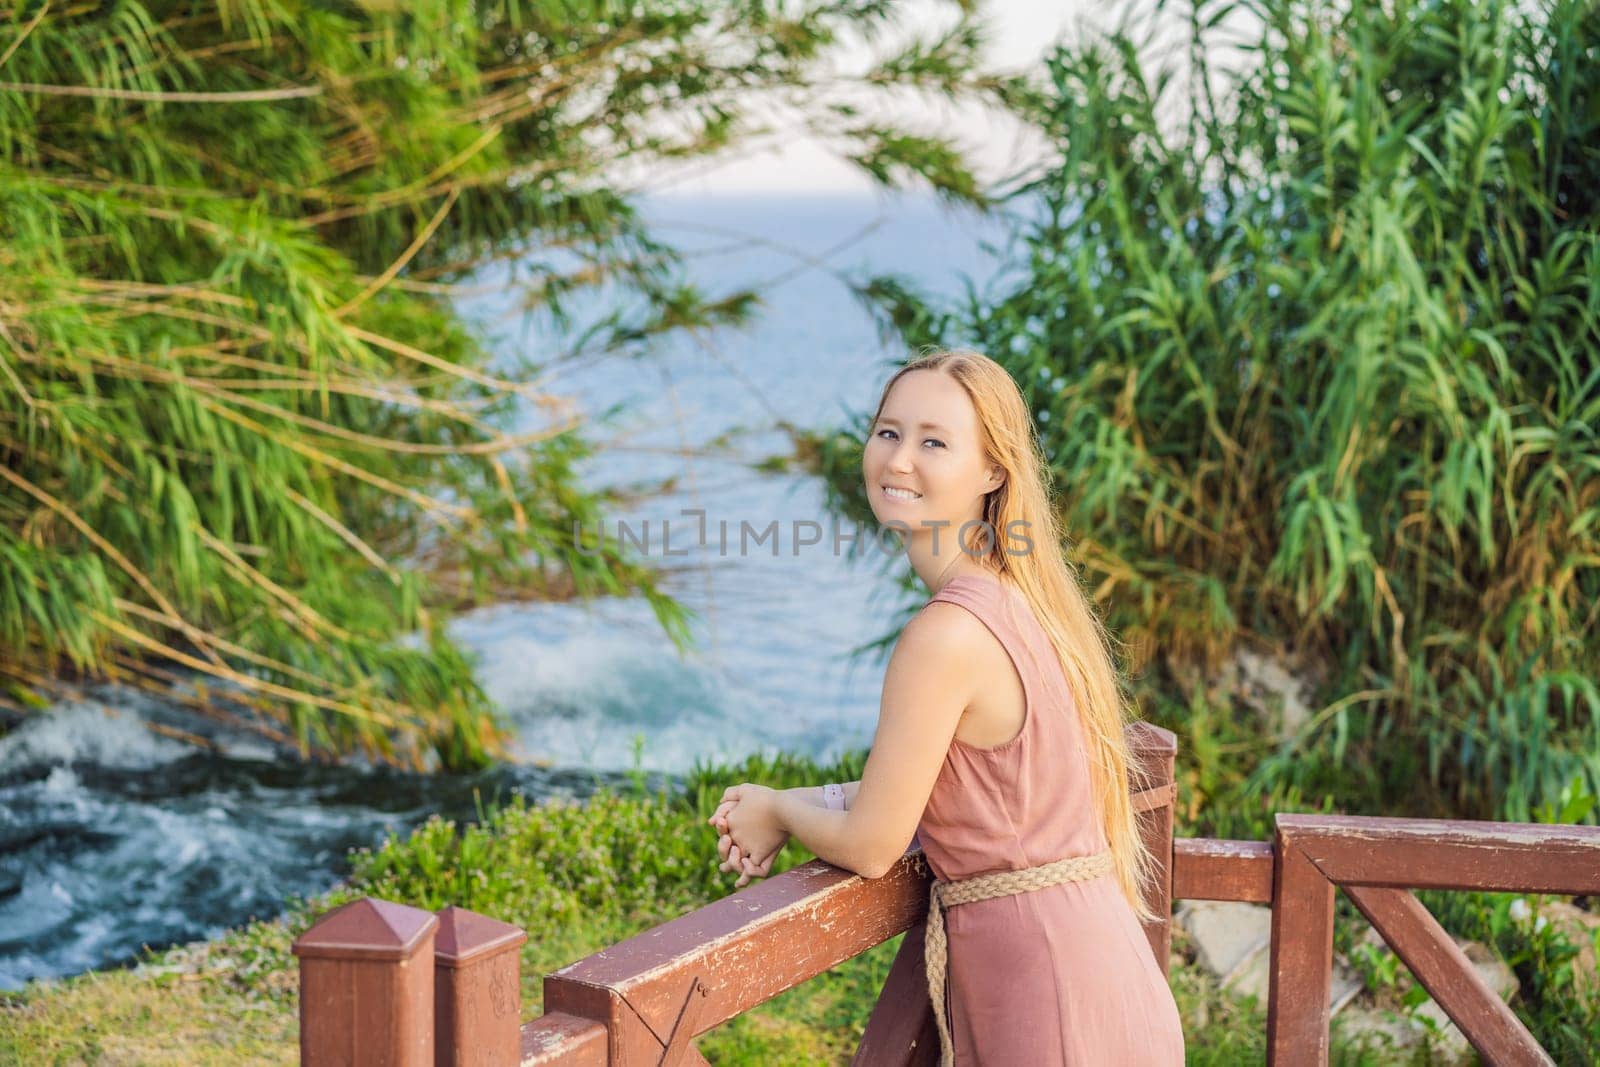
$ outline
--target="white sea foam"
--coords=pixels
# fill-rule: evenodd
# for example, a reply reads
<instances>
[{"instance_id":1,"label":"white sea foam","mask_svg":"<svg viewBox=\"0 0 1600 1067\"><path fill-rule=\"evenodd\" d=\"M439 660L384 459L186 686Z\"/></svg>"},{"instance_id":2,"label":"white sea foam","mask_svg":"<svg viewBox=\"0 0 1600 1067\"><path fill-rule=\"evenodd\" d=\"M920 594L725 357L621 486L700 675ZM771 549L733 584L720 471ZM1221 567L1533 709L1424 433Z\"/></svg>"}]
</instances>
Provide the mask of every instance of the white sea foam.
<instances>
[{"instance_id":1,"label":"white sea foam","mask_svg":"<svg viewBox=\"0 0 1600 1067\"><path fill-rule=\"evenodd\" d=\"M74 792L82 787L77 775L69 768L65 766L56 766L43 783L43 789L47 794L63 795Z\"/></svg>"},{"instance_id":2,"label":"white sea foam","mask_svg":"<svg viewBox=\"0 0 1600 1067\"><path fill-rule=\"evenodd\" d=\"M762 738L729 723L741 723L740 710L746 703L699 660L679 656L641 602L612 601L603 612L576 605L534 605L477 614L461 622L456 634L480 656L476 674L491 700L503 711L515 732L513 751L524 761L557 766L579 766L600 770L627 770L635 766L635 737L644 739L637 765L650 771L683 772L700 757L740 755L760 744Z\"/></svg>"},{"instance_id":3,"label":"white sea foam","mask_svg":"<svg viewBox=\"0 0 1600 1067\"><path fill-rule=\"evenodd\" d=\"M63 766L76 762L90 762L101 766L128 769L158 766L178 758L190 750L176 741L158 736L145 727L136 715L125 710L113 713L95 703L65 702L35 713L19 727L0 740L0 773L31 766Z\"/></svg>"}]
</instances>

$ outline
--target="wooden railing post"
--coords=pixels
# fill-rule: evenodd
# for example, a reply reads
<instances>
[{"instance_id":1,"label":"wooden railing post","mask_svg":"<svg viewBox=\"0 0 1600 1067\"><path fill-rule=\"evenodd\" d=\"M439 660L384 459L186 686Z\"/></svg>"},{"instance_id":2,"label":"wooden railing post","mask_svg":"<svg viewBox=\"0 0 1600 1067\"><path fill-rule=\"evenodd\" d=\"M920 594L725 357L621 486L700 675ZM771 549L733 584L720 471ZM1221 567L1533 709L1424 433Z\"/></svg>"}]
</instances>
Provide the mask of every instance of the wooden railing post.
<instances>
[{"instance_id":1,"label":"wooden railing post","mask_svg":"<svg viewBox=\"0 0 1600 1067\"><path fill-rule=\"evenodd\" d=\"M1331 981L1334 887L1299 846L1292 830L1279 816L1276 827L1273 902L1270 932L1270 960L1267 1029L1268 1067L1326 1067L1329 1059L1329 1005Z\"/></svg>"},{"instance_id":2,"label":"wooden railing post","mask_svg":"<svg viewBox=\"0 0 1600 1067\"><path fill-rule=\"evenodd\" d=\"M930 1067L939 1063L941 1050L926 977L924 952L925 924L918 922L907 931L883 986L852 1061L852 1067Z\"/></svg>"},{"instance_id":3,"label":"wooden railing post","mask_svg":"<svg viewBox=\"0 0 1600 1067\"><path fill-rule=\"evenodd\" d=\"M1128 727L1127 736L1133 759L1133 799L1141 836L1153 860L1152 877L1145 887L1144 901L1156 918L1144 925L1153 952L1164 976L1168 970L1171 936L1174 819L1175 805L1175 759L1177 748L1175 735L1171 732L1144 722L1136 722Z\"/></svg>"},{"instance_id":4,"label":"wooden railing post","mask_svg":"<svg viewBox=\"0 0 1600 1067\"><path fill-rule=\"evenodd\" d=\"M520 987L520 949L528 937L520 928L453 906L441 910L435 948L435 1067L515 1067L519 1063Z\"/></svg>"},{"instance_id":5,"label":"wooden railing post","mask_svg":"<svg viewBox=\"0 0 1600 1067\"><path fill-rule=\"evenodd\" d=\"M300 960L300 1052L304 1067L434 1067L434 982L433 949L438 920L428 911L364 897L325 916L293 942L292 951Z\"/></svg>"}]
</instances>

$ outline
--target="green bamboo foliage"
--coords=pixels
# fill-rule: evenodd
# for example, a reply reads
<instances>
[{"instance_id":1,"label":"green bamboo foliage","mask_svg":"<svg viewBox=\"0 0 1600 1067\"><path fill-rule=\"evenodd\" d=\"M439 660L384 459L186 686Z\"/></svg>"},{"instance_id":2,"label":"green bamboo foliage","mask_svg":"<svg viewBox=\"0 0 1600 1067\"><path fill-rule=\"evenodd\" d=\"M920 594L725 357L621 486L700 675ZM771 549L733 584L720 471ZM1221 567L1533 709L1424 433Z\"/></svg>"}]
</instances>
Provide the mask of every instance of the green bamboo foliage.
<instances>
[{"instance_id":1,"label":"green bamboo foliage","mask_svg":"<svg viewBox=\"0 0 1600 1067\"><path fill-rule=\"evenodd\" d=\"M1257 750L1259 785L1428 811L1524 818L1576 777L1600 793L1600 166L1600 8L1589 1L1326 3L1193 4L1176 65L1124 33L1061 49L1052 59L1034 111L1057 149L1051 173L1022 193L1016 257L1022 279L960 307L933 306L890 277L873 287L886 324L912 344L973 345L1003 361L1025 386L1086 576L1139 662L1152 658L1187 689L1243 641L1289 649L1323 681L1324 707L1288 745ZM841 471L856 435L847 432L824 449L824 465Z\"/></svg>"},{"instance_id":2,"label":"green bamboo foliage","mask_svg":"<svg viewBox=\"0 0 1600 1067\"><path fill-rule=\"evenodd\" d=\"M0 10L0 672L12 710L38 704L72 677L109 678L153 688L318 753L357 753L412 765L475 763L496 749L498 728L466 660L441 627L448 610L493 599L640 592L680 643L688 620L639 559L578 551L573 529L593 523L607 497L580 487L574 470L587 448L574 412L537 386L543 362L646 347L663 332L744 320L757 294L709 297L682 284L676 258L634 216L630 182L664 160L705 156L755 134L749 103L781 90L838 149L887 181L918 176L952 198L977 199L969 172L938 138L864 126L828 103L838 88L817 72L844 36L881 29L888 5L853 1L798 5L428 0L404 4L237 0L214 4L32 2ZM567 351L528 352L495 360L452 310L452 286L489 259L512 260L526 305L560 314L572 293L607 283L636 298ZM918 42L863 84L884 94L913 87L964 96L998 95L1006 86L974 72L972 26L967 19L949 36Z\"/></svg>"}]
</instances>

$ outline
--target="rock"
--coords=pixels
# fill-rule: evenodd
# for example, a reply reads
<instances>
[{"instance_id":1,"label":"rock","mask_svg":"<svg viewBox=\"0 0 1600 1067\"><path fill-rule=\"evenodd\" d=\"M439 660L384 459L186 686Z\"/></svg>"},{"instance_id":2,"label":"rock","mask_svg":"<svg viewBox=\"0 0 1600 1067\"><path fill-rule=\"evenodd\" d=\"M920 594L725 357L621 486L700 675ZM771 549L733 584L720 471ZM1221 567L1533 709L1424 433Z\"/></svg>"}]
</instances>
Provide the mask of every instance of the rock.
<instances>
[{"instance_id":1,"label":"rock","mask_svg":"<svg viewBox=\"0 0 1600 1067\"><path fill-rule=\"evenodd\" d=\"M1224 987L1238 996L1254 996L1263 1007L1267 1002L1270 988L1270 951L1265 947L1247 960L1235 975L1224 981ZM1330 1014L1339 1014L1363 992L1365 985L1359 974L1342 956L1335 955L1330 980Z\"/></svg>"},{"instance_id":2,"label":"rock","mask_svg":"<svg viewBox=\"0 0 1600 1067\"><path fill-rule=\"evenodd\" d=\"M1427 1039L1425 1028L1411 1018L1389 1011L1363 1006L1356 1006L1343 1013L1331 1024L1342 1040L1370 1052L1391 1053L1381 1058L1379 1062L1409 1062L1412 1057L1404 1054L1420 1047Z\"/></svg>"},{"instance_id":3,"label":"rock","mask_svg":"<svg viewBox=\"0 0 1600 1067\"><path fill-rule=\"evenodd\" d=\"M213 958L215 944L204 941L196 941L166 949L159 954L159 962L153 956L137 963L134 968L134 973L147 976L200 974L217 972L219 968L217 961Z\"/></svg>"},{"instance_id":4,"label":"rock","mask_svg":"<svg viewBox=\"0 0 1600 1067\"><path fill-rule=\"evenodd\" d=\"M1337 1015L1356 1000L1365 990L1365 984L1360 974L1348 962L1344 957L1336 955L1333 961L1330 992L1330 1014Z\"/></svg>"},{"instance_id":5,"label":"rock","mask_svg":"<svg viewBox=\"0 0 1600 1067\"><path fill-rule=\"evenodd\" d=\"M1600 915L1593 914L1565 901L1554 901L1538 904L1536 922L1542 920L1557 929L1579 952L1572 960L1575 991L1585 998L1600 995L1600 973L1597 969L1595 931L1600 928Z\"/></svg>"},{"instance_id":6,"label":"rock","mask_svg":"<svg viewBox=\"0 0 1600 1067\"><path fill-rule=\"evenodd\" d=\"M1315 685L1314 679L1287 654L1266 655L1240 646L1223 665L1211 684L1228 701L1241 701L1259 713L1272 726L1279 741L1290 737L1310 718L1312 711L1308 698Z\"/></svg>"},{"instance_id":7,"label":"rock","mask_svg":"<svg viewBox=\"0 0 1600 1067\"><path fill-rule=\"evenodd\" d=\"M1358 944L1369 945L1377 949L1392 952L1383 937L1375 928L1365 921L1358 920L1361 931L1356 940Z\"/></svg>"},{"instance_id":8,"label":"rock","mask_svg":"<svg viewBox=\"0 0 1600 1067\"><path fill-rule=\"evenodd\" d=\"M1477 1062L1476 1054L1465 1037L1435 1001L1428 999L1406 1014L1363 1006L1347 1011L1340 1020L1341 1032L1352 1043L1381 1051L1386 1048L1398 1052L1418 1048L1426 1042L1430 1047L1429 1062L1447 1067L1466 1067ZM1486 984L1503 1000L1508 1000L1518 992L1519 984L1512 970L1483 944L1458 939L1458 943Z\"/></svg>"},{"instance_id":9,"label":"rock","mask_svg":"<svg viewBox=\"0 0 1600 1067\"><path fill-rule=\"evenodd\" d=\"M1475 1063L1474 1052L1466 1038L1434 1000L1430 999L1415 1008L1414 1015L1434 1025L1434 1048L1441 1062L1447 1065ZM1513 971L1488 948L1480 943L1458 940L1457 942L1485 983L1504 1001L1508 1001L1518 992L1520 985Z\"/></svg>"},{"instance_id":10,"label":"rock","mask_svg":"<svg viewBox=\"0 0 1600 1067\"><path fill-rule=\"evenodd\" d=\"M1185 901L1178 908L1177 919L1193 941L1199 965L1219 978L1223 987L1237 996L1254 996L1262 1005L1266 1003L1270 982L1270 951L1271 909L1267 906L1233 902L1205 901ZM1330 1009L1337 1014L1364 988L1361 979L1343 958L1335 958L1330 993Z\"/></svg>"},{"instance_id":11,"label":"rock","mask_svg":"<svg viewBox=\"0 0 1600 1067\"><path fill-rule=\"evenodd\" d=\"M1197 960L1203 968L1227 982L1256 954L1267 947L1270 937L1271 909L1265 906L1238 902L1214 901L1183 901L1177 910L1176 919L1190 935L1197 952Z\"/></svg>"}]
</instances>

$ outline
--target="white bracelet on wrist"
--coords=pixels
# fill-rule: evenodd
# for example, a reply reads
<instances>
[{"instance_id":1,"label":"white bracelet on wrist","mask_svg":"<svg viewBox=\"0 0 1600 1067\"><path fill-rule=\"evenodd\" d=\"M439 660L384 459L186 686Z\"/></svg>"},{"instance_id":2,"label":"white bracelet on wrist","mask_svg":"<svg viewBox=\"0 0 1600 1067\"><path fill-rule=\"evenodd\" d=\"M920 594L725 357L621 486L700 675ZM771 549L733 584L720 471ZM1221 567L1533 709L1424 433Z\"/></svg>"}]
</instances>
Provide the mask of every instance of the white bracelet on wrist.
<instances>
[{"instance_id":1,"label":"white bracelet on wrist","mask_svg":"<svg viewBox=\"0 0 1600 1067\"><path fill-rule=\"evenodd\" d=\"M828 810L842 811L846 810L846 796L842 785L834 783L829 783L822 786L824 805Z\"/></svg>"}]
</instances>

